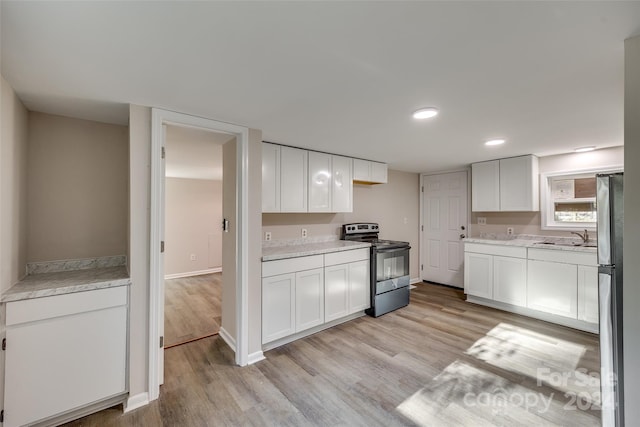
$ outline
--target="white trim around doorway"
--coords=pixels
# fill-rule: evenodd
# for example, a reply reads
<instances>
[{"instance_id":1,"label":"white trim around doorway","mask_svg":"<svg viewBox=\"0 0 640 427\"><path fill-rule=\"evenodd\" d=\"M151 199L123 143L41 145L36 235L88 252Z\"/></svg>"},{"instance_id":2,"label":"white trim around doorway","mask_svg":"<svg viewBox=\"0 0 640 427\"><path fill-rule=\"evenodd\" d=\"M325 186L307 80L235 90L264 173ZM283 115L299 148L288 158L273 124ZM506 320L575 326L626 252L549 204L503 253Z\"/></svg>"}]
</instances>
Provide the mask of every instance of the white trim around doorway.
<instances>
[{"instance_id":1,"label":"white trim around doorway","mask_svg":"<svg viewBox=\"0 0 640 427\"><path fill-rule=\"evenodd\" d=\"M237 171L236 200L236 210L239 222L236 246L237 250L236 293L236 321L235 360L238 365L245 366L249 363L248 344L248 197L249 128L175 112L152 108L151 141L151 196L150 229L150 276L149 299L149 365L148 378L149 402L159 397L159 378L160 360L159 329L161 296L159 285L164 275L160 269L161 263L160 256L161 228L164 208L161 203L163 175L161 152L163 141L163 125L169 124L201 128L235 135L237 140L236 167Z\"/></svg>"}]
</instances>

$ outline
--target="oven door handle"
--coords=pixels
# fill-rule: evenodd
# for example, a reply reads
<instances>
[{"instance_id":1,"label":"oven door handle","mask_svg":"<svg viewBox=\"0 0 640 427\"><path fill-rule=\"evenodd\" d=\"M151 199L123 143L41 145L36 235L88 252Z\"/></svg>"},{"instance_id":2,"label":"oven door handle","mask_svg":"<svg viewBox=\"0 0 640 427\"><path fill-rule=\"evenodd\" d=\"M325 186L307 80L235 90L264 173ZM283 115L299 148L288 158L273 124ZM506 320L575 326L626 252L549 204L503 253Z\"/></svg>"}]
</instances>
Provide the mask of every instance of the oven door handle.
<instances>
[{"instance_id":1,"label":"oven door handle","mask_svg":"<svg viewBox=\"0 0 640 427\"><path fill-rule=\"evenodd\" d=\"M404 246L404 247L391 248L381 249L376 249L375 253L383 253L396 252L401 251L408 250L412 247L408 246Z\"/></svg>"}]
</instances>

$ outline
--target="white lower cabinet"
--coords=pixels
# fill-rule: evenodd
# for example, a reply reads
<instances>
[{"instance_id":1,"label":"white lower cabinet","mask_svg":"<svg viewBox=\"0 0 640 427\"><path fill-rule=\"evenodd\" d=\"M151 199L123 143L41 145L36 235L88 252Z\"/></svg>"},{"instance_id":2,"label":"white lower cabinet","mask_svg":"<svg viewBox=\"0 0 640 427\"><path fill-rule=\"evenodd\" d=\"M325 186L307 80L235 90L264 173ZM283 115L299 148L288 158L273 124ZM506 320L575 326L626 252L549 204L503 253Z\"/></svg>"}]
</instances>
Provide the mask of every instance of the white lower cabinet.
<instances>
[{"instance_id":1,"label":"white lower cabinet","mask_svg":"<svg viewBox=\"0 0 640 427\"><path fill-rule=\"evenodd\" d=\"M264 278L262 280L262 339L263 343L269 342L295 333L295 273L290 273Z\"/></svg>"},{"instance_id":2,"label":"white lower cabinet","mask_svg":"<svg viewBox=\"0 0 640 427\"><path fill-rule=\"evenodd\" d=\"M353 314L369 308L369 249L365 248L325 254L262 262L262 343L266 344Z\"/></svg>"},{"instance_id":3,"label":"white lower cabinet","mask_svg":"<svg viewBox=\"0 0 640 427\"><path fill-rule=\"evenodd\" d=\"M325 322L324 311L324 271L321 267L317 269L311 270L296 273L295 278L295 332L299 332L321 324Z\"/></svg>"},{"instance_id":4,"label":"white lower cabinet","mask_svg":"<svg viewBox=\"0 0 640 427\"><path fill-rule=\"evenodd\" d=\"M562 316L577 318L577 265L535 260L528 260L527 295L528 307L537 310Z\"/></svg>"},{"instance_id":5,"label":"white lower cabinet","mask_svg":"<svg viewBox=\"0 0 640 427\"><path fill-rule=\"evenodd\" d=\"M464 292L469 295L491 299L493 298L493 256L488 254L465 252Z\"/></svg>"},{"instance_id":6,"label":"white lower cabinet","mask_svg":"<svg viewBox=\"0 0 640 427\"><path fill-rule=\"evenodd\" d=\"M7 303L6 334L4 425L8 427L27 425L96 403L126 392L127 305L128 287L122 286L113 288L31 299Z\"/></svg>"},{"instance_id":7,"label":"white lower cabinet","mask_svg":"<svg viewBox=\"0 0 640 427\"><path fill-rule=\"evenodd\" d=\"M368 259L369 251L366 249L360 252L365 258L364 260L356 261L340 264L325 266L325 320L328 322L366 309L370 307L369 262ZM325 256L325 265L335 262Z\"/></svg>"},{"instance_id":8,"label":"white lower cabinet","mask_svg":"<svg viewBox=\"0 0 640 427\"><path fill-rule=\"evenodd\" d=\"M593 266L578 265L578 320L580 320L592 323L599 323L599 301L598 278L598 271L597 267Z\"/></svg>"},{"instance_id":9,"label":"white lower cabinet","mask_svg":"<svg viewBox=\"0 0 640 427\"><path fill-rule=\"evenodd\" d=\"M494 273L493 286L493 298L498 301L519 306L526 306L527 300L527 263L526 259L497 256L493 258L493 269Z\"/></svg>"}]
</instances>

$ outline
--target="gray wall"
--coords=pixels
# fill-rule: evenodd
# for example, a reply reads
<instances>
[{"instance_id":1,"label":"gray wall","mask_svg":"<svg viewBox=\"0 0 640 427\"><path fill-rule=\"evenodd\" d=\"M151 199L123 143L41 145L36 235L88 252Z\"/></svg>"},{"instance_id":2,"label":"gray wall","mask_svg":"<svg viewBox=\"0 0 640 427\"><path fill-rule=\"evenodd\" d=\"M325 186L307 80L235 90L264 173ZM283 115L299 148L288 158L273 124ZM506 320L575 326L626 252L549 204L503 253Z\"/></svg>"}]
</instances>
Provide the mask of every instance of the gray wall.
<instances>
[{"instance_id":1,"label":"gray wall","mask_svg":"<svg viewBox=\"0 0 640 427\"><path fill-rule=\"evenodd\" d=\"M624 232L624 273L623 280L624 350L625 426L640 426L640 407L638 401L640 394L640 317L637 310L640 305L640 190L640 169L637 162L640 157L640 36L625 41L625 97L624 116L625 159L624 196L625 211Z\"/></svg>"}]
</instances>

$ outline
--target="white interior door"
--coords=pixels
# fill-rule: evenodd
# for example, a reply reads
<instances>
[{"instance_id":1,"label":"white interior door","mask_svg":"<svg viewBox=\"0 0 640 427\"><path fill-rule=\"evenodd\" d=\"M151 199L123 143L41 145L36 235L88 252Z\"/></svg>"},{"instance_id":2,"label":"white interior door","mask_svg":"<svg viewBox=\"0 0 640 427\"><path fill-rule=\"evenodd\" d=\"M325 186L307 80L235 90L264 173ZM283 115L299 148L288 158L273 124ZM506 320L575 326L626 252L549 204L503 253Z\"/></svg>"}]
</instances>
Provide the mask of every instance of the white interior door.
<instances>
[{"instance_id":1,"label":"white interior door","mask_svg":"<svg viewBox=\"0 0 640 427\"><path fill-rule=\"evenodd\" d=\"M422 221L422 244L421 279L428 281L445 284L462 288L464 284L464 245L462 239L467 236L468 216L467 171L434 175L423 175Z\"/></svg>"}]
</instances>

